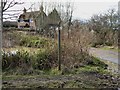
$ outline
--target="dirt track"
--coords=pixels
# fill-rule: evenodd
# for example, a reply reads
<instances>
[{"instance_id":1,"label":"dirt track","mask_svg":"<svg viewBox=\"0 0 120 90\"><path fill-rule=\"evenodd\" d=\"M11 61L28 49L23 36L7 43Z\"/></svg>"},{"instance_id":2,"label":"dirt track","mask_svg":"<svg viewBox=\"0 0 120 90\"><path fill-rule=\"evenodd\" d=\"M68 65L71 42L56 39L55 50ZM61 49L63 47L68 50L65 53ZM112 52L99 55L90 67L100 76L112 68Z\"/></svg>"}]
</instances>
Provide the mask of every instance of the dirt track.
<instances>
[{"instance_id":1,"label":"dirt track","mask_svg":"<svg viewBox=\"0 0 120 90\"><path fill-rule=\"evenodd\" d=\"M3 87L6 88L6 87L13 88L32 88L30 87L35 88L47 88L45 87L50 88L109 88L107 87L112 88L114 87L115 88L119 87L120 79L119 77L113 78L112 76L99 74L94 72L95 73L89 72L90 73L85 72L83 73L82 73L74 75L68 75L62 76L64 75L50 76L23 76L19 77L17 76L13 78L11 77L13 76L7 77L3 77L7 79L3 80Z\"/></svg>"},{"instance_id":2,"label":"dirt track","mask_svg":"<svg viewBox=\"0 0 120 90\"><path fill-rule=\"evenodd\" d=\"M120 64L120 62L118 56L119 55L117 51L116 52L111 50L105 50L97 48L90 48L90 54L91 54L103 60L107 60L117 64Z\"/></svg>"}]
</instances>

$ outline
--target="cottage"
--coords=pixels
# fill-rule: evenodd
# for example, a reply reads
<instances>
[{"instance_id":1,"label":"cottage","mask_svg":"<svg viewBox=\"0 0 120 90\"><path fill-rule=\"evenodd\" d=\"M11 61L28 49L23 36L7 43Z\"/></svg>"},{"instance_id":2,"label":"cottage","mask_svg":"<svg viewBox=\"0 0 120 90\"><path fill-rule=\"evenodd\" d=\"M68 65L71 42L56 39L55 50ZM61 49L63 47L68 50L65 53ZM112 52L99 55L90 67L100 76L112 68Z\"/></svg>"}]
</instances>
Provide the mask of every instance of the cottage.
<instances>
[{"instance_id":1,"label":"cottage","mask_svg":"<svg viewBox=\"0 0 120 90\"><path fill-rule=\"evenodd\" d=\"M39 11L29 12L27 12L27 11L24 7L23 14L20 15L18 19L18 28L28 28L36 30L41 30L45 29L43 30L53 28L55 29L57 26L58 28L58 25L61 20L59 15L56 9L54 8L52 12L48 14L48 17L46 14L43 10L43 6L41 6Z\"/></svg>"},{"instance_id":2,"label":"cottage","mask_svg":"<svg viewBox=\"0 0 120 90\"><path fill-rule=\"evenodd\" d=\"M38 13L38 11L34 12L25 12L27 11L24 7L23 14L20 15L18 19L18 28L25 28L36 29L36 26L35 25L33 13L36 14Z\"/></svg>"}]
</instances>

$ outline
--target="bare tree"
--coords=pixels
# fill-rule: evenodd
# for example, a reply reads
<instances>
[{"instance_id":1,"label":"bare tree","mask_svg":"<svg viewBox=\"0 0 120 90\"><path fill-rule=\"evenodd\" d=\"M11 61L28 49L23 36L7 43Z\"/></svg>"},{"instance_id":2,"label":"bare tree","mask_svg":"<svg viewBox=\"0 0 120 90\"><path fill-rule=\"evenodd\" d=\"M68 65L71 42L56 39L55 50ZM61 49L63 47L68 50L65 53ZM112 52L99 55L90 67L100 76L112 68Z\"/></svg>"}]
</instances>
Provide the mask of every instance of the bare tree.
<instances>
[{"instance_id":1,"label":"bare tree","mask_svg":"<svg viewBox=\"0 0 120 90\"><path fill-rule=\"evenodd\" d=\"M2 60L2 55L1 57L2 53L1 50L2 52L2 37L3 23L3 14L4 16L3 12L5 12L10 8L14 7L15 5L19 5L24 4L22 3L24 2L20 3L14 0L1 0L0 5L0 64L3 62L1 62ZM9 15L10 15L10 14L9 13ZM2 65L0 65L0 66L1 66ZM1 71L1 70L0 69L0 71Z\"/></svg>"},{"instance_id":2,"label":"bare tree","mask_svg":"<svg viewBox=\"0 0 120 90\"><path fill-rule=\"evenodd\" d=\"M89 21L90 26L89 24L90 28L89 26L90 29L95 31L96 40L96 44L109 45L113 45L115 42L116 44L117 38L115 40L115 38L117 34L116 34L118 30L118 26L119 28L118 23L118 17L119 19L118 14L114 9L109 9L108 12L107 12L103 14L95 15L92 17L91 18L90 23Z\"/></svg>"},{"instance_id":3,"label":"bare tree","mask_svg":"<svg viewBox=\"0 0 120 90\"><path fill-rule=\"evenodd\" d=\"M67 23L67 27L68 39L69 37L70 27L72 23L72 19L73 11L73 7L72 3L68 2L67 2L65 6L66 11L65 14L66 12L65 18L66 18L65 22Z\"/></svg>"},{"instance_id":4,"label":"bare tree","mask_svg":"<svg viewBox=\"0 0 120 90\"><path fill-rule=\"evenodd\" d=\"M17 9L13 10L10 10L10 8L15 7L13 6L24 4L24 2L19 2L15 0L4 0L1 2L3 7L2 6L2 11L3 19L9 19L16 18L19 13L17 12L20 11L22 10L15 10ZM15 12L11 14L9 12ZM8 13L5 13L6 12Z\"/></svg>"},{"instance_id":5,"label":"bare tree","mask_svg":"<svg viewBox=\"0 0 120 90\"><path fill-rule=\"evenodd\" d=\"M1 76L2 74L2 25L3 27L2 22L2 3L0 3L0 78ZM0 90L2 87L1 88L2 83L2 79L1 77L0 79Z\"/></svg>"},{"instance_id":6,"label":"bare tree","mask_svg":"<svg viewBox=\"0 0 120 90\"><path fill-rule=\"evenodd\" d=\"M20 2L13 0L3 0L2 4L3 2L3 6L2 11L4 12L8 10L10 8L16 5L20 5L24 3L25 2Z\"/></svg>"}]
</instances>

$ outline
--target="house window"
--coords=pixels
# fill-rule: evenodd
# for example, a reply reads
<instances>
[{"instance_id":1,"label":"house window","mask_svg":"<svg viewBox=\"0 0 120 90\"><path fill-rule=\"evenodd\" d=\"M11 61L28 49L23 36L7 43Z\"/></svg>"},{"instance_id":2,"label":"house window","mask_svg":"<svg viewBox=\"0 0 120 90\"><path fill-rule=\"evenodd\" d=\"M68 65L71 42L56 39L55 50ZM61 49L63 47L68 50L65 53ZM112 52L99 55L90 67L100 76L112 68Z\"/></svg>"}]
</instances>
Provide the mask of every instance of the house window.
<instances>
[{"instance_id":1,"label":"house window","mask_svg":"<svg viewBox=\"0 0 120 90\"><path fill-rule=\"evenodd\" d=\"M23 19L20 19L20 22L23 22Z\"/></svg>"},{"instance_id":2,"label":"house window","mask_svg":"<svg viewBox=\"0 0 120 90\"><path fill-rule=\"evenodd\" d=\"M29 22L33 22L33 20L31 19L29 19Z\"/></svg>"},{"instance_id":3,"label":"house window","mask_svg":"<svg viewBox=\"0 0 120 90\"><path fill-rule=\"evenodd\" d=\"M24 20L24 22L29 22L29 20Z\"/></svg>"},{"instance_id":4,"label":"house window","mask_svg":"<svg viewBox=\"0 0 120 90\"><path fill-rule=\"evenodd\" d=\"M17 21L20 22L20 20Z\"/></svg>"},{"instance_id":5,"label":"house window","mask_svg":"<svg viewBox=\"0 0 120 90\"><path fill-rule=\"evenodd\" d=\"M30 26L26 23L24 27L29 28Z\"/></svg>"}]
</instances>

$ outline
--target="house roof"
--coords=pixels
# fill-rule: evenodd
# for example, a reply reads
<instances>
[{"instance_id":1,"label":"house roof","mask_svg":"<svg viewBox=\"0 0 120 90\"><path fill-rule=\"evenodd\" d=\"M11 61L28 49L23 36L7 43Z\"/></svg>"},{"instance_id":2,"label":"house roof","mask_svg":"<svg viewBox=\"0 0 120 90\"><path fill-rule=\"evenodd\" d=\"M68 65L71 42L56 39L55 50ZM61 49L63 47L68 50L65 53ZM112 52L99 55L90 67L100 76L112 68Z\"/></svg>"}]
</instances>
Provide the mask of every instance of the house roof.
<instances>
[{"instance_id":1,"label":"house roof","mask_svg":"<svg viewBox=\"0 0 120 90\"><path fill-rule=\"evenodd\" d=\"M54 9L48 16L48 22L51 24L60 24L58 23L62 20L61 19L56 9Z\"/></svg>"},{"instance_id":2,"label":"house roof","mask_svg":"<svg viewBox=\"0 0 120 90\"><path fill-rule=\"evenodd\" d=\"M24 13L19 16L19 20L22 16L25 16L25 19L33 18L34 17L40 13L40 11L36 11L32 12L28 12Z\"/></svg>"},{"instance_id":3,"label":"house roof","mask_svg":"<svg viewBox=\"0 0 120 90\"><path fill-rule=\"evenodd\" d=\"M37 27L41 27L42 26L43 27L47 25L59 25L59 24L61 20L61 19L57 10L54 8L52 12L47 15L46 14L43 10L43 8L41 5L40 10L40 11L29 12L25 12L19 16L19 19L22 18L25 20L32 18L34 18L35 19L37 23L36 22Z\"/></svg>"}]
</instances>

